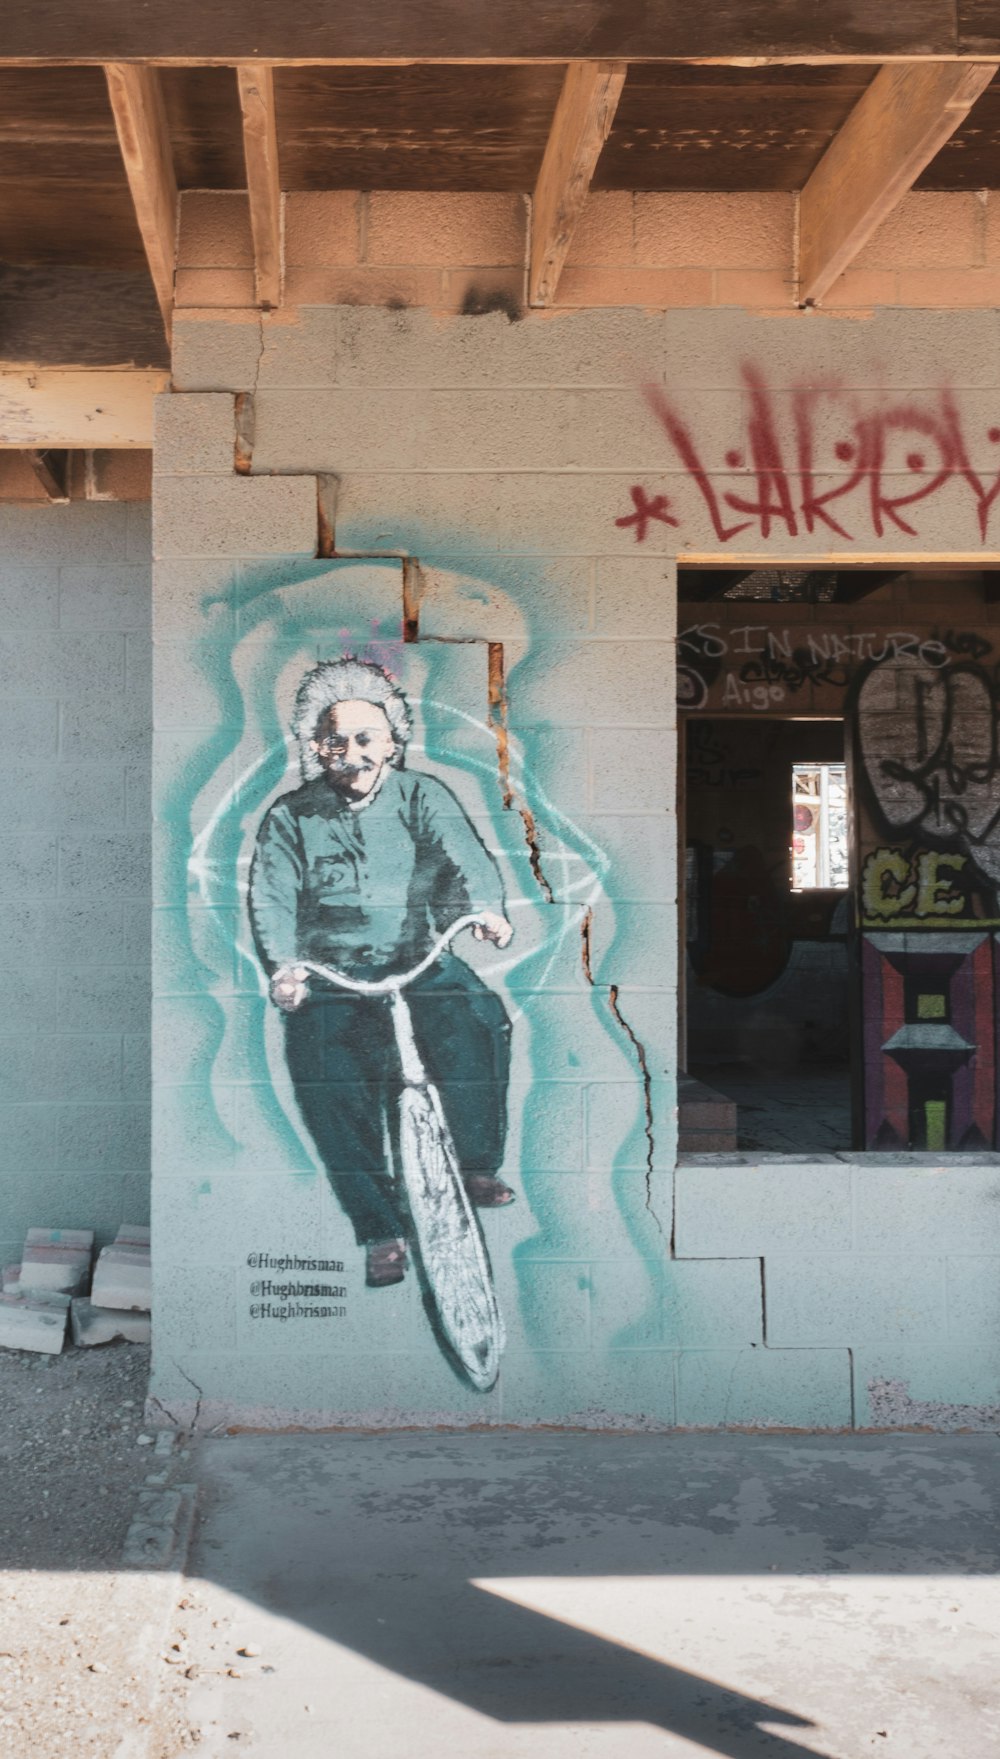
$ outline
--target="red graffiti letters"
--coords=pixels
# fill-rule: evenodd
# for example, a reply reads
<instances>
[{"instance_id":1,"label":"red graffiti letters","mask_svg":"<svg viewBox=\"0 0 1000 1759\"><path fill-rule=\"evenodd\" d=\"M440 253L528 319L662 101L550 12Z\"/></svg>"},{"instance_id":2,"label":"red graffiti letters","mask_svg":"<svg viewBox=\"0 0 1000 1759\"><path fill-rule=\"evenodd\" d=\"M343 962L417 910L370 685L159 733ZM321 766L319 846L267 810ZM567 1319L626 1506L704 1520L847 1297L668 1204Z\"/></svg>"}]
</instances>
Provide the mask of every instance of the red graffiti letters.
<instances>
[{"instance_id":1,"label":"red graffiti letters","mask_svg":"<svg viewBox=\"0 0 1000 1759\"><path fill-rule=\"evenodd\" d=\"M662 494L649 498L642 486L633 486L630 492L634 507L633 513L616 519L615 524L619 527L635 526L636 530L636 542L645 541L649 521L655 520L674 527L678 526L679 521L668 512L670 503L666 496Z\"/></svg>"},{"instance_id":2,"label":"red graffiti letters","mask_svg":"<svg viewBox=\"0 0 1000 1759\"><path fill-rule=\"evenodd\" d=\"M981 542L986 542L992 510L1000 494L1000 419L981 436L970 434L953 393L948 390L877 398L832 384L776 391L754 365L740 369L745 399L745 434L724 452L724 465L709 463L704 445L659 384L644 387L644 398L675 450L682 472L697 490L717 540L725 544L750 529L763 541L778 533L791 537L821 531L850 543L869 531L879 539L897 532L917 537L916 509L950 485L959 484L970 496ZM650 520L677 526L680 521L667 511L672 500L638 485L631 487L633 511L615 520L617 527L634 527L637 543L645 540ZM996 449L998 469L981 462Z\"/></svg>"}]
</instances>

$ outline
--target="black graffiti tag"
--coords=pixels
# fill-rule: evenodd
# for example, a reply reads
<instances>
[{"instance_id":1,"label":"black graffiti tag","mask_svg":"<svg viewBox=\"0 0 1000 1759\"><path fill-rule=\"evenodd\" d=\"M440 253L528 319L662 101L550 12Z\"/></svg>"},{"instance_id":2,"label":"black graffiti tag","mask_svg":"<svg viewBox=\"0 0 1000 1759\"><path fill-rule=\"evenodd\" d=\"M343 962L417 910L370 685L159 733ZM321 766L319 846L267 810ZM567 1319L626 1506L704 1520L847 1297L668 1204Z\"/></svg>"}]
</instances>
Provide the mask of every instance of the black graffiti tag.
<instances>
[{"instance_id":1,"label":"black graffiti tag","mask_svg":"<svg viewBox=\"0 0 1000 1759\"><path fill-rule=\"evenodd\" d=\"M858 693L857 726L865 770L887 830L930 837L970 854L987 879L1000 883L1000 765L998 761L998 679L973 662L959 662L936 671L907 658L871 671Z\"/></svg>"}]
</instances>

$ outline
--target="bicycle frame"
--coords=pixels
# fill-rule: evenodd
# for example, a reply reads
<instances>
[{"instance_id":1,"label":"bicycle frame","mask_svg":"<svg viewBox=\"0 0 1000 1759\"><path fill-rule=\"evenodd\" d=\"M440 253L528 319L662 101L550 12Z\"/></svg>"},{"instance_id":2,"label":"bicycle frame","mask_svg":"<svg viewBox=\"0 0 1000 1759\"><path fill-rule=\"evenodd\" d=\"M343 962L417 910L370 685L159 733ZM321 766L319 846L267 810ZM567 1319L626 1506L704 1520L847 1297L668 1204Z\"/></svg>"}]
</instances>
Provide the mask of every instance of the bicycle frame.
<instances>
[{"instance_id":1,"label":"bicycle frame","mask_svg":"<svg viewBox=\"0 0 1000 1759\"><path fill-rule=\"evenodd\" d=\"M468 914L454 921L421 961L408 972L377 980L356 979L314 961L297 961L298 965L333 985L358 994L389 999L402 1076L399 1139L400 1171L413 1226L415 1249L445 1340L476 1390L490 1391L497 1379L506 1338L480 1222L467 1194L438 1090L428 1077L416 1043L404 990L431 967L461 931L479 924L479 916Z\"/></svg>"}]
</instances>

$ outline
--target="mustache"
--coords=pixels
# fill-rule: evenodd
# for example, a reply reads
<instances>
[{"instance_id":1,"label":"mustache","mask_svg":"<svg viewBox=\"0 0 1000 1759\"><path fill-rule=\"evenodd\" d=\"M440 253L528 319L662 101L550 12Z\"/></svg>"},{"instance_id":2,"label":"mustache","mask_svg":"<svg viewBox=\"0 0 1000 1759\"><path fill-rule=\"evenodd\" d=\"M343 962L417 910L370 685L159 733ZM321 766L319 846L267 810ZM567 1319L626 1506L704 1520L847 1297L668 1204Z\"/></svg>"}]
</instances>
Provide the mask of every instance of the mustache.
<instances>
[{"instance_id":1,"label":"mustache","mask_svg":"<svg viewBox=\"0 0 1000 1759\"><path fill-rule=\"evenodd\" d=\"M373 759L365 758L356 763L351 763L344 759L333 757L330 760L330 767L340 774L357 774L372 770L377 767Z\"/></svg>"}]
</instances>

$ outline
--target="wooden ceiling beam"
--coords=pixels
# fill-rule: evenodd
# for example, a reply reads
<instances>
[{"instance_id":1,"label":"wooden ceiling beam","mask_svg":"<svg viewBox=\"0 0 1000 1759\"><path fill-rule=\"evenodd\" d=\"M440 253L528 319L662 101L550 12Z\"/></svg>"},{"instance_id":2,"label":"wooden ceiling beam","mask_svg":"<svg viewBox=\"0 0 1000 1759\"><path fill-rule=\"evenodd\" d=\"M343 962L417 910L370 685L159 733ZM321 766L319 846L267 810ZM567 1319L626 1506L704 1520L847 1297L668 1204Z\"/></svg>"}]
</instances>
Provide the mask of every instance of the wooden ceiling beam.
<instances>
[{"instance_id":1,"label":"wooden ceiling beam","mask_svg":"<svg viewBox=\"0 0 1000 1759\"><path fill-rule=\"evenodd\" d=\"M32 369L19 371L0 371L0 449L20 450L152 448L154 397L169 388L169 375L164 371L125 370L89 371Z\"/></svg>"},{"instance_id":2,"label":"wooden ceiling beam","mask_svg":"<svg viewBox=\"0 0 1000 1759\"><path fill-rule=\"evenodd\" d=\"M817 304L967 116L969 110L994 77L996 63L947 63L882 67L817 165L799 197L798 296L800 305Z\"/></svg>"},{"instance_id":3,"label":"wooden ceiling beam","mask_svg":"<svg viewBox=\"0 0 1000 1759\"><path fill-rule=\"evenodd\" d=\"M167 337L171 335L174 295L178 193L163 97L158 72L151 66L109 62L105 70L112 110L137 220Z\"/></svg>"},{"instance_id":4,"label":"wooden ceiling beam","mask_svg":"<svg viewBox=\"0 0 1000 1759\"><path fill-rule=\"evenodd\" d=\"M281 219L281 199L273 69L268 63L246 62L237 66L237 72L255 262L255 282L257 303L263 307L275 307L280 303L282 258Z\"/></svg>"},{"instance_id":5,"label":"wooden ceiling beam","mask_svg":"<svg viewBox=\"0 0 1000 1759\"><path fill-rule=\"evenodd\" d=\"M896 0L875 13L860 0L842 0L826 7L767 0L643 0L642 4L611 4L601 0L441 0L302 0L282 8L263 0L149 0L132 6L120 0L45 0L0 8L0 61L122 61L142 59L167 63L324 62L571 60L584 55L597 59L746 62L859 60L874 63L898 57L989 55L1000 50L1000 19L988 0Z\"/></svg>"},{"instance_id":6,"label":"wooden ceiling beam","mask_svg":"<svg viewBox=\"0 0 1000 1759\"><path fill-rule=\"evenodd\" d=\"M573 61L567 68L532 200L528 297L531 306L544 306L552 303L574 230L586 200L599 157L609 133L627 73L627 63L609 61Z\"/></svg>"}]
</instances>

